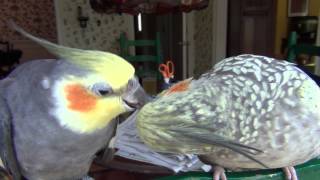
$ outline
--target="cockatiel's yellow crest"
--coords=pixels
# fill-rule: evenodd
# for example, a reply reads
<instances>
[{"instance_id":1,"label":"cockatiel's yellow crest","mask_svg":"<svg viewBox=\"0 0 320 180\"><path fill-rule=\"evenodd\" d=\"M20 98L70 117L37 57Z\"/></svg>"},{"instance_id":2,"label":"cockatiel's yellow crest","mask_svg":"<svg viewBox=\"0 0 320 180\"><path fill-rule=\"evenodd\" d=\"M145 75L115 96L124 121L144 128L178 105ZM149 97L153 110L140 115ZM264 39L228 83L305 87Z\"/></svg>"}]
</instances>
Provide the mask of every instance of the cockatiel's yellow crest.
<instances>
[{"instance_id":1,"label":"cockatiel's yellow crest","mask_svg":"<svg viewBox=\"0 0 320 180\"><path fill-rule=\"evenodd\" d=\"M81 66L84 68L92 70L103 76L108 83L115 89L119 89L125 85L128 81L128 77L133 77L135 72L134 67L129 63L125 60L117 55L106 52L91 50L85 50L67 47L55 44L50 42L33 36L23 30L12 22L9 24L16 30L25 36L45 47L48 51L61 58Z\"/></svg>"}]
</instances>

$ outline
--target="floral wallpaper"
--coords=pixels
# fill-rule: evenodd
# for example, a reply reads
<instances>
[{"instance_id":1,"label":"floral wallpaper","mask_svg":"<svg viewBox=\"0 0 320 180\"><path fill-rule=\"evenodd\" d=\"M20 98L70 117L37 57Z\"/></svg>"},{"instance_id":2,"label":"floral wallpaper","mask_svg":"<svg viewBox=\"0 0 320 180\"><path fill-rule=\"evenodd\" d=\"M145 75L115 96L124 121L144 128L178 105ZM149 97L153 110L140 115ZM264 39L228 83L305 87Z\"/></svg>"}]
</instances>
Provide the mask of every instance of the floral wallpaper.
<instances>
[{"instance_id":1,"label":"floral wallpaper","mask_svg":"<svg viewBox=\"0 0 320 180\"><path fill-rule=\"evenodd\" d=\"M208 7L200 11L195 12L194 17L194 51L195 55L194 70L194 76L198 76L204 72L212 67L212 61L213 53L212 55L213 43L213 0L210 0L209 3Z\"/></svg>"},{"instance_id":2,"label":"floral wallpaper","mask_svg":"<svg viewBox=\"0 0 320 180\"><path fill-rule=\"evenodd\" d=\"M99 14L93 11L91 8L88 0L56 0L57 9L59 38L59 43L67 46L85 49L92 49L112 52L117 54L119 51L119 46L118 39L121 33L123 32L127 33L129 38L133 38L133 16L127 15L111 14ZM82 12L82 16L88 17L87 25L84 29L80 27L78 19L78 7L81 7Z\"/></svg>"},{"instance_id":3,"label":"floral wallpaper","mask_svg":"<svg viewBox=\"0 0 320 180\"><path fill-rule=\"evenodd\" d=\"M43 38L52 40L56 40L56 23L55 15L54 4L53 0L18 0L0 0L0 10L1 14L0 19L0 41L7 41L20 40L24 38L9 28L6 23L10 19L11 19L26 30L31 33Z\"/></svg>"}]
</instances>

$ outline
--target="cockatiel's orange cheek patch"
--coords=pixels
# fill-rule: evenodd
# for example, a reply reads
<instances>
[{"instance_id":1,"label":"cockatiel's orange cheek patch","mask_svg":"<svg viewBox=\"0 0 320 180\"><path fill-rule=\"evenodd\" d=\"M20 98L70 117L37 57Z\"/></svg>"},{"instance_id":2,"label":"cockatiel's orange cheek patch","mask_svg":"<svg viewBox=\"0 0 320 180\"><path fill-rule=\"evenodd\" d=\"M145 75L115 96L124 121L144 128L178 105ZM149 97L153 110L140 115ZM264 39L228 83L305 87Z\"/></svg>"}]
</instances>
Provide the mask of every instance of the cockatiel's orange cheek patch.
<instances>
[{"instance_id":1,"label":"cockatiel's orange cheek patch","mask_svg":"<svg viewBox=\"0 0 320 180\"><path fill-rule=\"evenodd\" d=\"M65 89L67 95L67 99L69 103L69 108L76 111L86 112L91 110L96 107L95 106L97 102L97 97L89 93L88 92L84 87L79 84L74 84L70 85L66 85Z\"/></svg>"},{"instance_id":2,"label":"cockatiel's orange cheek patch","mask_svg":"<svg viewBox=\"0 0 320 180\"><path fill-rule=\"evenodd\" d=\"M188 79L183 81L182 81L174 85L169 89L168 88L167 92L164 94L167 95L178 92L182 92L188 90L191 80L192 79Z\"/></svg>"}]
</instances>

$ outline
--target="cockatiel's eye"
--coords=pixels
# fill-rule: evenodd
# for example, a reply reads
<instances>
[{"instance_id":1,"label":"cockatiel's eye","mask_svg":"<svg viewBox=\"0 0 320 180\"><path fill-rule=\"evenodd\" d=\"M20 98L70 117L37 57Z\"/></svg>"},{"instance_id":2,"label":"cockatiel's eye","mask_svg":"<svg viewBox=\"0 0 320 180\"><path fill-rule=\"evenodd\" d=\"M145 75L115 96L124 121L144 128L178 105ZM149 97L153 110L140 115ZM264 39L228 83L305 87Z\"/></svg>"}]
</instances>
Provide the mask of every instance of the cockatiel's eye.
<instances>
[{"instance_id":1,"label":"cockatiel's eye","mask_svg":"<svg viewBox=\"0 0 320 180\"><path fill-rule=\"evenodd\" d=\"M93 84L90 88L92 92L99 96L105 96L110 94L114 92L113 91L111 87L111 86L106 83L102 82L97 83Z\"/></svg>"}]
</instances>

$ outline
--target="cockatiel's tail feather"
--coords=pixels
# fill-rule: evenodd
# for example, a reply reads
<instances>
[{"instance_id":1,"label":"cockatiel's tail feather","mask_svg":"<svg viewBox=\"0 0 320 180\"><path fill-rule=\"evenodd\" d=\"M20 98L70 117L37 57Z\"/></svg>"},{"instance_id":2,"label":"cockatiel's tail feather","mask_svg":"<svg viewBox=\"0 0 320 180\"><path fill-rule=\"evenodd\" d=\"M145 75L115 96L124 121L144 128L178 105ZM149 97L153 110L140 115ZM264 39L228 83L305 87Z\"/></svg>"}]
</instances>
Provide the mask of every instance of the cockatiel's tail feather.
<instances>
[{"instance_id":1,"label":"cockatiel's tail feather","mask_svg":"<svg viewBox=\"0 0 320 180\"><path fill-rule=\"evenodd\" d=\"M268 166L262 162L253 157L252 155L256 155L262 153L263 153L263 151L252 147L241 144L231 140L227 140L227 139L217 135L212 134L212 132L208 131L207 133L203 133L202 130L207 128L203 127L203 128L199 127L199 129L193 130L185 128L169 128L174 132L176 132L186 137L190 138L190 142L198 142L201 144L211 145L216 146L227 148L238 153L259 164L264 168L268 168Z\"/></svg>"},{"instance_id":2,"label":"cockatiel's tail feather","mask_svg":"<svg viewBox=\"0 0 320 180\"><path fill-rule=\"evenodd\" d=\"M69 61L82 67L88 69L98 72L104 75L109 83L116 89L122 88L120 86L127 83L127 77L133 77L135 72L134 67L124 59L114 54L109 53L101 51L89 50L85 50L74 48L67 47L60 45L55 44L43 39L35 37L27 32L13 22L13 21L9 21L8 25L20 33L24 36L36 42L47 49L50 52L60 58ZM114 78L108 78L112 76Z\"/></svg>"},{"instance_id":3,"label":"cockatiel's tail feather","mask_svg":"<svg viewBox=\"0 0 320 180\"><path fill-rule=\"evenodd\" d=\"M183 126L179 126L178 124L174 124L166 122L154 122L151 126L162 127L169 127L166 132L173 137L181 138L185 139L179 143L175 144L180 150L183 149L181 153L188 153L186 154L192 153L190 154L196 153L201 155L204 154L210 154L211 148L215 146L218 146L226 148L238 153L259 164L264 168L268 168L268 166L262 162L252 156L253 155L263 154L263 151L256 148L245 145L218 135L213 133L215 130L211 128L204 126L198 125L194 123L183 122ZM184 146L188 147L188 144L198 148L190 148L185 152L183 151L189 148L180 148ZM156 147L153 143L150 147ZM149 141L145 141L145 143L149 143ZM171 147L176 151L175 147ZM163 152L169 152L164 150ZM161 144L158 145L161 146Z\"/></svg>"}]
</instances>

